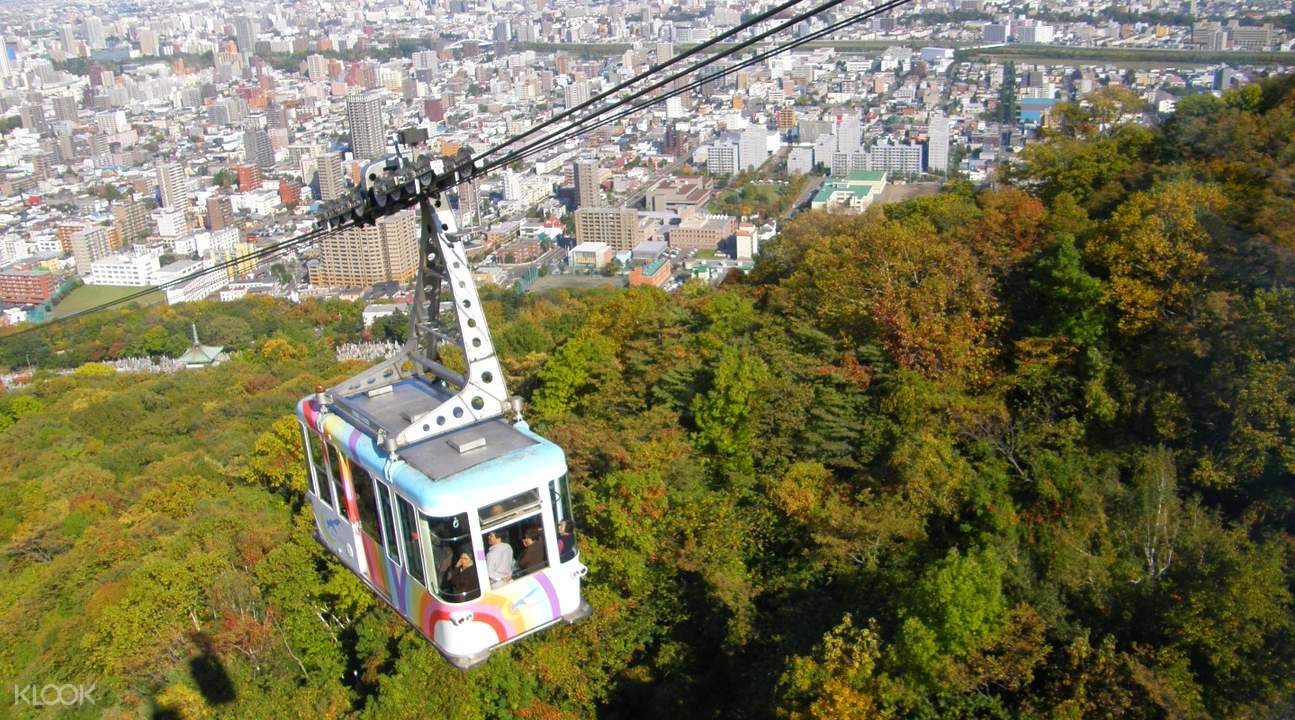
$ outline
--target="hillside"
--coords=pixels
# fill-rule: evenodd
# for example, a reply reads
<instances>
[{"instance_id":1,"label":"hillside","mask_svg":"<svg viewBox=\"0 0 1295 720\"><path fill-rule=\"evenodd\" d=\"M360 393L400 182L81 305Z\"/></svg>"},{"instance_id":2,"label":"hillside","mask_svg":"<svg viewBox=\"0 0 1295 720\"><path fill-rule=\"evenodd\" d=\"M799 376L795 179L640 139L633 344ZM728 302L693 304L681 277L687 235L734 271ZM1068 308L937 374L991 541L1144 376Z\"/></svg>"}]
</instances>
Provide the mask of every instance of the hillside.
<instances>
[{"instance_id":1,"label":"hillside","mask_svg":"<svg viewBox=\"0 0 1295 720\"><path fill-rule=\"evenodd\" d=\"M29 388L0 396L0 674L18 684L97 683L96 704L73 709L5 707L20 717L723 718L1274 718L1290 712L1295 686L1295 264L1295 81L1288 76L1214 98L1187 98L1158 130L1114 124L1127 97L1109 92L1088 108L1067 108L1051 143L1031 147L1003 188L978 192L954 182L942 193L853 216L803 215L784 230L748 278L713 289L689 285L672 296L650 289L483 295L512 389L528 398L528 420L567 451L593 618L518 642L466 674L452 668L313 544L293 402L359 367L336 363L333 346L361 338L359 309L351 304L261 300L119 310L0 342L0 365L43 367ZM208 342L237 352L216 369L157 376L115 374L95 362L182 350L192 320Z\"/></svg>"}]
</instances>

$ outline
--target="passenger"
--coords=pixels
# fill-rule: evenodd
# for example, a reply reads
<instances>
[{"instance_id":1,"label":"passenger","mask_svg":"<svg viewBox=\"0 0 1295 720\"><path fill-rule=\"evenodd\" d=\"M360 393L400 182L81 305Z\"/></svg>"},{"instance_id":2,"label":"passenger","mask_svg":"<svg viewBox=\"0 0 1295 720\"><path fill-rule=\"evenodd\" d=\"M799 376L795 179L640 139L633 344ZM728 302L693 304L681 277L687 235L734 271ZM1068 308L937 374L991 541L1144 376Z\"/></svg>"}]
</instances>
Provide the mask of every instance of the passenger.
<instances>
[{"instance_id":1,"label":"passenger","mask_svg":"<svg viewBox=\"0 0 1295 720\"><path fill-rule=\"evenodd\" d=\"M504 514L504 509L502 504L496 504L492 506L488 512L487 517L495 517Z\"/></svg>"},{"instance_id":2,"label":"passenger","mask_svg":"<svg viewBox=\"0 0 1295 720\"><path fill-rule=\"evenodd\" d=\"M518 562L521 574L528 574L543 567L545 562L545 555L541 527L532 527L527 530L522 540L523 548Z\"/></svg>"},{"instance_id":3,"label":"passenger","mask_svg":"<svg viewBox=\"0 0 1295 720\"><path fill-rule=\"evenodd\" d=\"M477 589L477 578L475 566L469 554L465 552L460 554L458 560L448 571L446 575L446 587L455 600L464 599Z\"/></svg>"},{"instance_id":4,"label":"passenger","mask_svg":"<svg viewBox=\"0 0 1295 720\"><path fill-rule=\"evenodd\" d=\"M570 560L574 553L574 537L568 520L560 520L557 525L557 542L560 560L563 562Z\"/></svg>"},{"instance_id":5,"label":"passenger","mask_svg":"<svg viewBox=\"0 0 1295 720\"><path fill-rule=\"evenodd\" d=\"M487 554L487 569L492 588L496 588L503 584L511 581L514 558L513 547L508 543L503 541L502 537L495 531L488 533L486 538L489 548Z\"/></svg>"}]
</instances>

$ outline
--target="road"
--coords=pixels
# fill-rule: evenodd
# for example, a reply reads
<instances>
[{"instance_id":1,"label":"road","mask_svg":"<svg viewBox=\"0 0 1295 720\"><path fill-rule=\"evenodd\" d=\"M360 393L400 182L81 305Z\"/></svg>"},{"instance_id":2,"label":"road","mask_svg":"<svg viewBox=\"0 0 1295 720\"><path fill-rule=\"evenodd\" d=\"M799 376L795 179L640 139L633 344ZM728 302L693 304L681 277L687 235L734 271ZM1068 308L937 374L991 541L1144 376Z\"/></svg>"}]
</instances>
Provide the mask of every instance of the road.
<instances>
[{"instance_id":1,"label":"road","mask_svg":"<svg viewBox=\"0 0 1295 720\"><path fill-rule=\"evenodd\" d=\"M824 183L826 178L819 175L811 175L804 188L786 212L781 216L780 221L785 221L797 213L803 206L807 207L813 195L817 193Z\"/></svg>"}]
</instances>

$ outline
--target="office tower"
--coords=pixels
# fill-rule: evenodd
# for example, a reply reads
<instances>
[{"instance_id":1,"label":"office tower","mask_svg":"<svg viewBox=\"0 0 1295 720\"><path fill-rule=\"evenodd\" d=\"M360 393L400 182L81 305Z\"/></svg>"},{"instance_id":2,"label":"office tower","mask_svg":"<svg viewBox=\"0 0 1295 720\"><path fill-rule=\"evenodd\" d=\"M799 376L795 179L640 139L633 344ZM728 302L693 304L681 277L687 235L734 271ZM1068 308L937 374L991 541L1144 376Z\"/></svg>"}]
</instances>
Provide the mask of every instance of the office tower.
<instances>
[{"instance_id":1,"label":"office tower","mask_svg":"<svg viewBox=\"0 0 1295 720\"><path fill-rule=\"evenodd\" d=\"M946 173L948 169L949 135L948 117L938 113L931 116L928 128L928 170L933 172Z\"/></svg>"},{"instance_id":2,"label":"office tower","mask_svg":"<svg viewBox=\"0 0 1295 720\"><path fill-rule=\"evenodd\" d=\"M414 277L417 269L418 241L417 213L412 210L406 210L377 220L373 225L348 228L342 231L325 235L321 243L321 263L311 274L311 284L339 287L365 287L384 281L404 282Z\"/></svg>"},{"instance_id":3,"label":"office tower","mask_svg":"<svg viewBox=\"0 0 1295 720\"><path fill-rule=\"evenodd\" d=\"M376 91L360 94L351 94L346 99L346 112L351 134L351 144L355 158L361 160L380 158L386 154L385 127L382 116L382 95Z\"/></svg>"},{"instance_id":4,"label":"office tower","mask_svg":"<svg viewBox=\"0 0 1295 720\"><path fill-rule=\"evenodd\" d=\"M340 156L331 152L325 152L318 155L316 159L318 172L320 199L324 201L332 200L342 196L347 191L343 180L341 160Z\"/></svg>"},{"instance_id":5,"label":"office tower","mask_svg":"<svg viewBox=\"0 0 1295 720\"><path fill-rule=\"evenodd\" d=\"M7 78L11 73L11 68L9 63L8 52L6 44L2 34L0 37L0 79Z\"/></svg>"},{"instance_id":6,"label":"office tower","mask_svg":"<svg viewBox=\"0 0 1295 720\"><path fill-rule=\"evenodd\" d=\"M70 241L72 254L74 258L77 274L83 277L90 276L92 263L110 254L112 250L109 242L108 228L100 226L86 226L72 235Z\"/></svg>"},{"instance_id":7,"label":"office tower","mask_svg":"<svg viewBox=\"0 0 1295 720\"><path fill-rule=\"evenodd\" d=\"M96 17L89 17L83 20L82 29L85 36L86 42L92 49L101 49L106 47L106 37L102 21Z\"/></svg>"},{"instance_id":8,"label":"office tower","mask_svg":"<svg viewBox=\"0 0 1295 720\"><path fill-rule=\"evenodd\" d=\"M243 125L244 130L243 134L244 156L247 163L253 164L261 168L273 168L275 161L273 148L267 131L261 124L259 118L255 117L246 119Z\"/></svg>"},{"instance_id":9,"label":"office tower","mask_svg":"<svg viewBox=\"0 0 1295 720\"><path fill-rule=\"evenodd\" d=\"M156 166L156 172L161 195L161 203L163 208L186 208L191 207L192 203L188 181L184 167L177 163L160 163Z\"/></svg>"},{"instance_id":10,"label":"office tower","mask_svg":"<svg viewBox=\"0 0 1295 720\"><path fill-rule=\"evenodd\" d=\"M596 161L588 160L579 160L574 165L574 181L576 193L576 208L605 206L604 197L600 186L599 169Z\"/></svg>"},{"instance_id":11,"label":"office tower","mask_svg":"<svg viewBox=\"0 0 1295 720\"><path fill-rule=\"evenodd\" d=\"M234 19L235 38L239 52L248 55L254 54L258 28L256 18L242 14Z\"/></svg>"}]
</instances>

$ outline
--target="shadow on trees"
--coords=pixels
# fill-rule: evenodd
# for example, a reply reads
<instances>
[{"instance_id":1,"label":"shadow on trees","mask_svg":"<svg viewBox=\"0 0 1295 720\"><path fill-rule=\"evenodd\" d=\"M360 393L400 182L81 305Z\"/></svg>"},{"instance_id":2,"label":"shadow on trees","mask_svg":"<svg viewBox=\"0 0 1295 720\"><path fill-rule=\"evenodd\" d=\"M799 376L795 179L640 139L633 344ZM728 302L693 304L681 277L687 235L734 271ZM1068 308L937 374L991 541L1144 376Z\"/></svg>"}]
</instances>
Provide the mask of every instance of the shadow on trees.
<instances>
[{"instance_id":1,"label":"shadow on trees","mask_svg":"<svg viewBox=\"0 0 1295 720\"><path fill-rule=\"evenodd\" d=\"M190 674L207 706L211 707L232 703L236 698L236 691L223 663L205 633L198 632L191 637L198 653L189 659ZM183 708L175 705L165 705L155 709L152 715L152 720L177 720L188 715Z\"/></svg>"}]
</instances>

